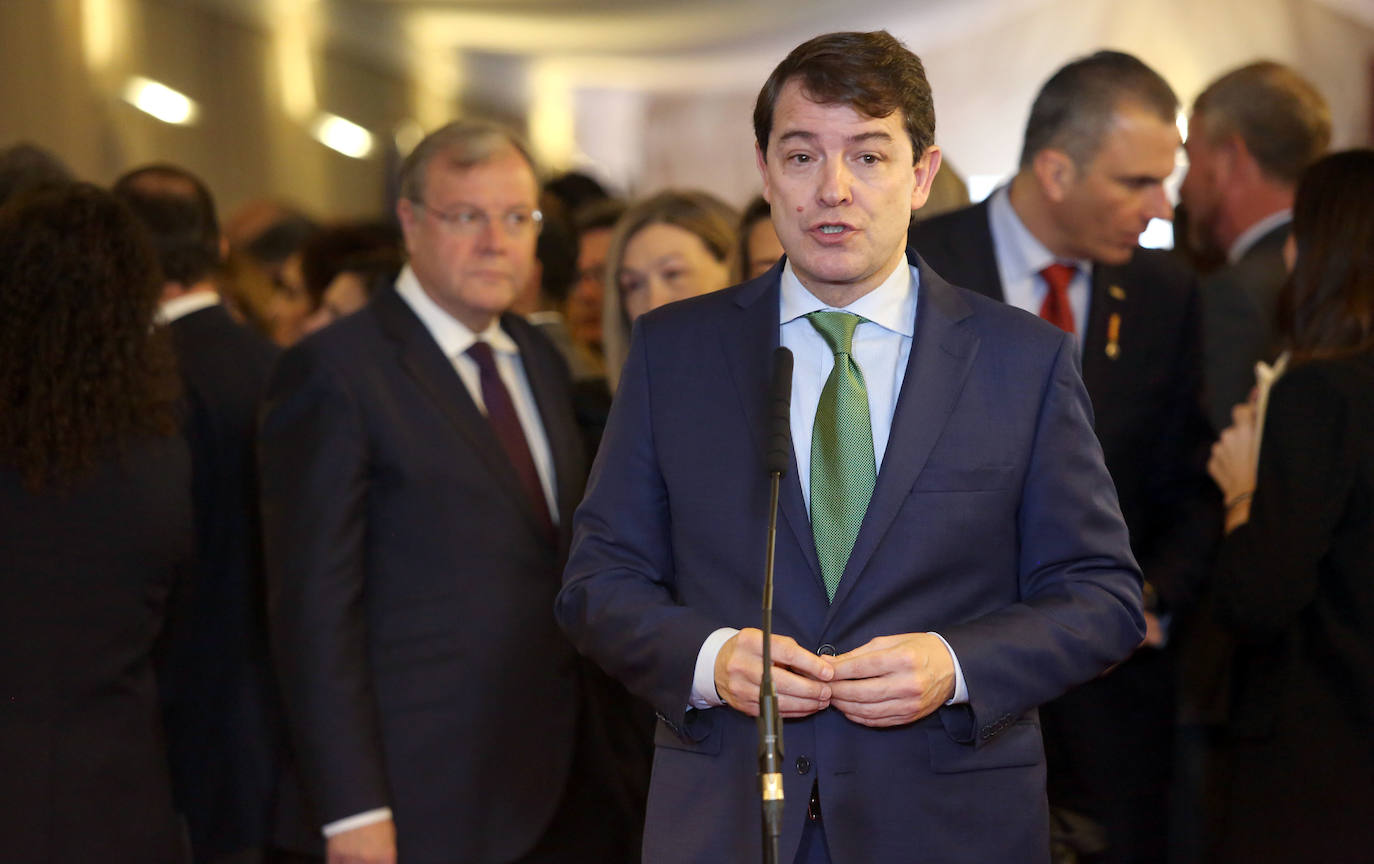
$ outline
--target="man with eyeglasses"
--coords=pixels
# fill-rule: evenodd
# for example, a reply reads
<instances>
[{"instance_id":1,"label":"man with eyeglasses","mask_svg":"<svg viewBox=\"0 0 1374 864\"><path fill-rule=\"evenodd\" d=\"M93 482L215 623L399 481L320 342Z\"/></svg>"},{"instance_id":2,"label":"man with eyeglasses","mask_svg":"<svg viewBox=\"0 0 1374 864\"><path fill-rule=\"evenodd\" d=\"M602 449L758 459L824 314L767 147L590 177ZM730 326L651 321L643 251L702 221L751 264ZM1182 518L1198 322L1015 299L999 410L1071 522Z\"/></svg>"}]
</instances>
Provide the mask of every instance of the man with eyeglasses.
<instances>
[{"instance_id":1,"label":"man with eyeglasses","mask_svg":"<svg viewBox=\"0 0 1374 864\"><path fill-rule=\"evenodd\" d=\"M366 309L310 337L283 356L269 384L260 437L266 551L274 645L305 802L331 862L536 862L612 860L618 838L598 823L594 766L579 753L580 662L550 614L586 469L567 369L556 350L519 316L505 313L532 270L540 221L534 166L524 144L500 126L461 120L434 132L418 145L403 165L398 210L409 258L393 289L381 292Z\"/></svg>"}]
</instances>

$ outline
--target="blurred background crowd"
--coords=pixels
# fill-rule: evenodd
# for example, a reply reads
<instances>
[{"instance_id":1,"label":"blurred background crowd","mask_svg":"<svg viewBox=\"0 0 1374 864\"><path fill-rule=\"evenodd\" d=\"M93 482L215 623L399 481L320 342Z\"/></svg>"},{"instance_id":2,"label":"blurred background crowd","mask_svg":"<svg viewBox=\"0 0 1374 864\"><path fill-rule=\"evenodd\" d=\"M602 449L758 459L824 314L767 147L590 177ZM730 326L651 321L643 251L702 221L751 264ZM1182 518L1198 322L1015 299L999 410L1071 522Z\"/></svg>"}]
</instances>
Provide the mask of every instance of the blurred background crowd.
<instances>
[{"instance_id":1,"label":"blurred background crowd","mask_svg":"<svg viewBox=\"0 0 1374 864\"><path fill-rule=\"evenodd\" d=\"M400 169L424 135L456 116L484 115L522 133L540 170L536 213L444 212L451 232L538 229L529 274L508 309L546 337L566 366L580 458L591 466L640 314L771 272L783 254L758 179L749 126L755 87L797 37L832 28L838 16L820 3L675 4L211 2L66 0L0 3L6 45L0 119L0 825L26 861L318 861L321 822L300 799L292 746L270 636L261 521L302 525L272 512L254 446L263 390L281 353L389 295L417 253L395 212L428 204L406 190ZM1372 829L1350 814L1374 809L1374 264L1374 7L1359 0L911 3L900 9L854 0L840 24L888 28L927 61L945 158L929 203L913 215L912 244L949 281L1016 303L1000 226L1016 224L1057 257L1081 261L1062 326L1078 333L1100 436L1145 577L1150 636L1130 661L1043 710L1056 862L1374 861ZM653 711L600 680L592 687L601 758L615 763L602 854L634 860ZM1124 99L1147 110L1167 146L1165 171L1111 148ZM1107 59L1080 83L1044 84L1060 67L1105 45L1131 52L1160 78L1140 83ZM1118 166L1099 184L1057 197L1049 152L1063 149L1067 166ZM1131 247L1118 257L1102 232L1125 225Z\"/></svg>"}]
</instances>

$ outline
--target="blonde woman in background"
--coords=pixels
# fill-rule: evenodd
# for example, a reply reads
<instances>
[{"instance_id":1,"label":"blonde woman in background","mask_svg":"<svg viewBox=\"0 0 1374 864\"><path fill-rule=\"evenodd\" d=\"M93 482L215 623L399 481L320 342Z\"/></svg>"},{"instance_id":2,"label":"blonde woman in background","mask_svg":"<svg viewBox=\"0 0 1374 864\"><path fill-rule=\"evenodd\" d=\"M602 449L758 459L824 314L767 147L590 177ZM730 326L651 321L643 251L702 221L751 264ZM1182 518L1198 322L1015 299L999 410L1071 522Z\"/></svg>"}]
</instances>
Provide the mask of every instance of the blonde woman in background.
<instances>
[{"instance_id":1,"label":"blonde woman in background","mask_svg":"<svg viewBox=\"0 0 1374 864\"><path fill-rule=\"evenodd\" d=\"M608 384L614 390L628 351L631 326L640 315L673 301L721 290L734 282L738 212L708 193L693 191L664 191L630 207L616 225L609 252L603 306L603 340Z\"/></svg>"}]
</instances>

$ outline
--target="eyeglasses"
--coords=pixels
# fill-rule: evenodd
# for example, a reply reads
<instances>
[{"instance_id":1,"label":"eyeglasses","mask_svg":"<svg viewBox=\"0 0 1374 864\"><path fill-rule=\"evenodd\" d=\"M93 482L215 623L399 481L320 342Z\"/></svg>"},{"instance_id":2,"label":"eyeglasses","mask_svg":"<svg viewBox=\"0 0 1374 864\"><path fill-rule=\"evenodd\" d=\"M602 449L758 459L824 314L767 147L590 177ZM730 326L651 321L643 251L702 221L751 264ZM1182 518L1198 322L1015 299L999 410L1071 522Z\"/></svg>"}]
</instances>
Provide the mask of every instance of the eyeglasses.
<instances>
[{"instance_id":1,"label":"eyeglasses","mask_svg":"<svg viewBox=\"0 0 1374 864\"><path fill-rule=\"evenodd\" d=\"M540 229L544 217L540 210L512 209L500 214L494 215L476 207L462 206L450 211L438 210L417 199L411 199L412 203L433 215L449 233L461 236L476 236L484 233L492 222L496 221L509 236L522 236Z\"/></svg>"}]
</instances>

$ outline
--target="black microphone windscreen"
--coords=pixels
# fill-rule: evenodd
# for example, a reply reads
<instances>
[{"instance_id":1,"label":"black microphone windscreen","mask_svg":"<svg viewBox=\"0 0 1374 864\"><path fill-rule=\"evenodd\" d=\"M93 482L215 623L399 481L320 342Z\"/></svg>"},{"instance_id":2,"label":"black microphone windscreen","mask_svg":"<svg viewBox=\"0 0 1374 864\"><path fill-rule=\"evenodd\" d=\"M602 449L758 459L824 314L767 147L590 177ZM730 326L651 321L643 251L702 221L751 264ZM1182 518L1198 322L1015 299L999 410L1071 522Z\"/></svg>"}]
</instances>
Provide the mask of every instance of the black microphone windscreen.
<instances>
[{"instance_id":1,"label":"black microphone windscreen","mask_svg":"<svg viewBox=\"0 0 1374 864\"><path fill-rule=\"evenodd\" d=\"M779 347L774 351L771 396L771 421L767 461L767 467L770 474L784 475L788 467L791 447L790 402L792 385L793 353L785 347Z\"/></svg>"}]
</instances>

